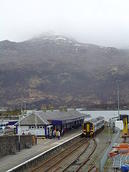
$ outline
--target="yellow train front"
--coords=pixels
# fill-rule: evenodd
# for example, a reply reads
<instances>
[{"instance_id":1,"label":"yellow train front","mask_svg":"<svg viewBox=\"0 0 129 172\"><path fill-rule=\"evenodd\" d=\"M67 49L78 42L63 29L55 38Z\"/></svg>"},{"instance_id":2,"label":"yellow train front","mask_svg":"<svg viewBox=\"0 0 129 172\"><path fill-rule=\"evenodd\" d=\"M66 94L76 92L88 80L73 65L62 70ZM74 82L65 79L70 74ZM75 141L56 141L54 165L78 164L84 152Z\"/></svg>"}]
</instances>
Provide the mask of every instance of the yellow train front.
<instances>
[{"instance_id":1,"label":"yellow train front","mask_svg":"<svg viewBox=\"0 0 129 172\"><path fill-rule=\"evenodd\" d=\"M82 127L82 136L88 137L92 137L94 133L94 127L92 122L88 121L84 123Z\"/></svg>"},{"instance_id":2,"label":"yellow train front","mask_svg":"<svg viewBox=\"0 0 129 172\"><path fill-rule=\"evenodd\" d=\"M88 120L84 120L84 122L82 126L82 136L85 137L93 137L94 135L95 134L99 131L104 128L104 117L99 116L99 117Z\"/></svg>"}]
</instances>

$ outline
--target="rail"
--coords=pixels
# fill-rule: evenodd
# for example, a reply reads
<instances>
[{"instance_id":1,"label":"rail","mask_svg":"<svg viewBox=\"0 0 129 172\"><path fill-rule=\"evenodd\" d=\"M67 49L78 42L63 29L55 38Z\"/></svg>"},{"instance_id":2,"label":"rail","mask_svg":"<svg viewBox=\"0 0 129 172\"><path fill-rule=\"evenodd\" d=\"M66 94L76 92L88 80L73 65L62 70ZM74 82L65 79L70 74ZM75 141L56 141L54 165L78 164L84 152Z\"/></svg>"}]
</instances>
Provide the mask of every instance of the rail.
<instances>
[{"instance_id":1,"label":"rail","mask_svg":"<svg viewBox=\"0 0 129 172\"><path fill-rule=\"evenodd\" d=\"M70 138L63 142L53 147L48 150L41 153L37 155L22 163L6 171L9 172L15 172L13 171L18 172L25 170L23 169L27 169L29 168L33 166L31 165L33 165L39 161L40 161L49 154L53 152L66 144L70 143L71 142L75 139L76 139L81 136L81 134L77 134L79 135L74 136L71 138Z\"/></svg>"},{"instance_id":2,"label":"rail","mask_svg":"<svg viewBox=\"0 0 129 172\"><path fill-rule=\"evenodd\" d=\"M96 143L95 139L93 139L94 141L94 145L93 149L89 155L88 155L87 159L82 162L80 166L76 169L76 172L79 172L86 164L88 162L95 151L97 147L97 141Z\"/></svg>"},{"instance_id":3,"label":"rail","mask_svg":"<svg viewBox=\"0 0 129 172\"><path fill-rule=\"evenodd\" d=\"M87 140L86 138L80 138L78 141L73 144L68 146L67 148L62 151L61 151L55 155L50 157L50 158L45 161L38 166L36 167L32 170L30 171L32 172L36 172L37 170L37 172L41 171L43 172L47 172L51 171L56 172L59 167L60 169L59 164L73 153L83 145L86 144Z\"/></svg>"}]
</instances>

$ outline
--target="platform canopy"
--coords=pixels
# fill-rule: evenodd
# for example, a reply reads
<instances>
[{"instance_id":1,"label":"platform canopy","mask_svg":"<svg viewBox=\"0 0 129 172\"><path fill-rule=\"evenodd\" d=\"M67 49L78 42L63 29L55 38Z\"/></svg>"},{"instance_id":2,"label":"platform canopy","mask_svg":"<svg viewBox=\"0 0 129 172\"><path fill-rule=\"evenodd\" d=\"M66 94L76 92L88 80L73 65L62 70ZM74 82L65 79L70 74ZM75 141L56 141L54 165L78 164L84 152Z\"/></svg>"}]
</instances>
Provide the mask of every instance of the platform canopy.
<instances>
[{"instance_id":1,"label":"platform canopy","mask_svg":"<svg viewBox=\"0 0 129 172\"><path fill-rule=\"evenodd\" d=\"M47 118L45 119L51 122L50 123L54 125L55 124L63 124L70 123L75 121L82 120L84 119L86 115L79 112L75 110L59 111L61 110L56 110L52 111L48 111L40 113L42 111L39 111L35 112L39 114L39 115L45 117L43 118Z\"/></svg>"}]
</instances>

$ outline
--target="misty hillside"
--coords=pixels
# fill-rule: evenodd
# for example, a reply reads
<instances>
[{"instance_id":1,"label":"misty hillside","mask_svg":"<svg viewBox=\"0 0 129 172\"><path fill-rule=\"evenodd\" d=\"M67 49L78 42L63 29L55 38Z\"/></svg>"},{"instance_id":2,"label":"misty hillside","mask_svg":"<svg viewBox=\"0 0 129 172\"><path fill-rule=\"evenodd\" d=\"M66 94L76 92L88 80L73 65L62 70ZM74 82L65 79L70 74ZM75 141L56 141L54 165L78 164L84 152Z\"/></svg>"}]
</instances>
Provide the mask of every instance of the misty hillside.
<instances>
[{"instance_id":1,"label":"misty hillside","mask_svg":"<svg viewBox=\"0 0 129 172\"><path fill-rule=\"evenodd\" d=\"M0 42L0 106L5 106L9 105L11 106L20 104L22 102L26 102L29 104L35 104L39 106L42 104L52 104L55 106L66 105L71 106L75 105L77 106L82 105L86 106L94 104L112 104L117 101L116 92L116 81L119 80L120 88L120 100L123 105L129 103L129 50L124 50L118 49L111 47L101 47L96 45L80 43L73 39L58 35L43 35L43 36L35 38L22 42L17 43L6 40Z\"/></svg>"}]
</instances>

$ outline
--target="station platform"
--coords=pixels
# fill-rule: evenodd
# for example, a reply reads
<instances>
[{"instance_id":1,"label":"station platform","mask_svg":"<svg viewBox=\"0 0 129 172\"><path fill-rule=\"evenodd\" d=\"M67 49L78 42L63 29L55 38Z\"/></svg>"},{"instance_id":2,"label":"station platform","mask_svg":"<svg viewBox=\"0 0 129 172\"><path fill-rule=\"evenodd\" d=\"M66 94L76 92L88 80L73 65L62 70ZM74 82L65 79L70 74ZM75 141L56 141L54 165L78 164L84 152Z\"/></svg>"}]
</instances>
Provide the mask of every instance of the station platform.
<instances>
[{"instance_id":1,"label":"station platform","mask_svg":"<svg viewBox=\"0 0 129 172\"><path fill-rule=\"evenodd\" d=\"M9 155L5 156L2 158L0 158L0 172L4 172L7 171L12 168L24 162L45 151L46 151L51 148L58 145L59 144L64 143L62 142L66 141L72 137L73 137L81 133L81 128L77 129L74 129L65 134L64 136L59 139L61 140L58 140L58 138L49 139L45 139L39 138L37 142L37 145L34 146L28 149L24 149L19 152L18 152L14 155Z\"/></svg>"}]
</instances>

